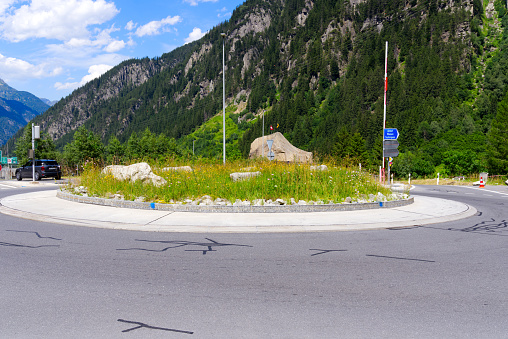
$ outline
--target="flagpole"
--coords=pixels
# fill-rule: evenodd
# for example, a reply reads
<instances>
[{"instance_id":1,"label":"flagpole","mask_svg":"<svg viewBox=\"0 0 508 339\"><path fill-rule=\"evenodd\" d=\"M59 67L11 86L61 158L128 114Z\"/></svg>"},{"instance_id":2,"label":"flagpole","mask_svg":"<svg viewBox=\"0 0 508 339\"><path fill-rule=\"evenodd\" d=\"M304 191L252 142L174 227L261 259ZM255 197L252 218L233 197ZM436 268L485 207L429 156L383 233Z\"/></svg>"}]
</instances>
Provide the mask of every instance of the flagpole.
<instances>
[{"instance_id":1,"label":"flagpole","mask_svg":"<svg viewBox=\"0 0 508 339\"><path fill-rule=\"evenodd\" d=\"M387 68L388 60L387 62L388 52L388 41L386 41L385 56L385 71L384 78L385 82L384 87L384 104L383 125L383 143L382 148L383 146L382 159L382 169L383 179L384 177L386 172L385 171L385 164L384 143L384 129L386 128L386 124L387 96L387 89L388 85L387 74ZM380 181L382 180L380 177Z\"/></svg>"}]
</instances>

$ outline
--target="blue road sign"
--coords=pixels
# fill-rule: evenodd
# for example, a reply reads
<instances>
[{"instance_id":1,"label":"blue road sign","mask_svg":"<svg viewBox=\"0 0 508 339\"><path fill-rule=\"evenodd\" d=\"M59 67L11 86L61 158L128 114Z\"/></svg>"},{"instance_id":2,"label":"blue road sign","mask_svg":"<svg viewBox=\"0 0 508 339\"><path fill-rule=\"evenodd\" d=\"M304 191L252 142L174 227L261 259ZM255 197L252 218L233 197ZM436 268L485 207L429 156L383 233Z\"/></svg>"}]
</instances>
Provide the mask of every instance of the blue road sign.
<instances>
[{"instance_id":1,"label":"blue road sign","mask_svg":"<svg viewBox=\"0 0 508 339\"><path fill-rule=\"evenodd\" d=\"M398 139L399 133L397 129L393 128L385 128L384 131L384 140L394 140Z\"/></svg>"}]
</instances>

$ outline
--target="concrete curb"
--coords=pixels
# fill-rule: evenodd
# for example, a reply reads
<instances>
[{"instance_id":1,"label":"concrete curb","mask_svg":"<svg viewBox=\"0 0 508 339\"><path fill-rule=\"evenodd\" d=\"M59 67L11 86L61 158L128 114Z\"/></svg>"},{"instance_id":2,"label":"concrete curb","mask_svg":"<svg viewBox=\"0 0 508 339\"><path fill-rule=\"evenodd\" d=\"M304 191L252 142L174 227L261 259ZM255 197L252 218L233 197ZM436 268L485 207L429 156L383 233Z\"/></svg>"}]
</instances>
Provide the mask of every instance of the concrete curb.
<instances>
[{"instance_id":1,"label":"concrete curb","mask_svg":"<svg viewBox=\"0 0 508 339\"><path fill-rule=\"evenodd\" d=\"M339 211L323 213L318 212L300 213L205 213L179 212L133 209L82 203L56 198L56 191L47 190L4 197L0 201L0 212L15 217L51 223L122 230L157 232L211 233L265 233L352 231L408 227L457 220L469 217L478 213L474 207L455 201L427 197L415 196L413 204L394 208L381 208L366 210Z\"/></svg>"},{"instance_id":2,"label":"concrete curb","mask_svg":"<svg viewBox=\"0 0 508 339\"><path fill-rule=\"evenodd\" d=\"M173 212L213 213L295 213L318 212L353 211L386 208L390 208L406 206L415 202L413 197L407 199L382 202L362 203L340 204L308 205L292 205L270 206L233 206L201 205L192 205L166 204L117 200L94 197L86 197L61 191L57 191L56 197L58 198L74 202L104 206L116 207L133 209L154 210Z\"/></svg>"}]
</instances>

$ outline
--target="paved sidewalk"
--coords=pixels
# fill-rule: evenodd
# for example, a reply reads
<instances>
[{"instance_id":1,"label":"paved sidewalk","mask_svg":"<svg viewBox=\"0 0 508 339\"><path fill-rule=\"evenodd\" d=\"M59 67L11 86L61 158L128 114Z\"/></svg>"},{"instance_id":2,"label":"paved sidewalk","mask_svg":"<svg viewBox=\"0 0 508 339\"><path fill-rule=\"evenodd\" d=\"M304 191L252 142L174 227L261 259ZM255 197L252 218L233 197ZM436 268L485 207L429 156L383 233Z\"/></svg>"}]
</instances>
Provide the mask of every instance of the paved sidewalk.
<instances>
[{"instance_id":1,"label":"paved sidewalk","mask_svg":"<svg viewBox=\"0 0 508 339\"><path fill-rule=\"evenodd\" d=\"M477 213L475 208L456 201L419 196L415 196L413 204L402 207L354 211L295 213L214 213L174 212L132 209L85 204L60 199L56 197L56 189L10 196L0 200L0 212L17 217L47 222L81 226L127 230L165 232L194 232L217 233L240 232L246 233L281 232L309 232L362 230L412 226L457 220L471 216Z\"/></svg>"}]
</instances>

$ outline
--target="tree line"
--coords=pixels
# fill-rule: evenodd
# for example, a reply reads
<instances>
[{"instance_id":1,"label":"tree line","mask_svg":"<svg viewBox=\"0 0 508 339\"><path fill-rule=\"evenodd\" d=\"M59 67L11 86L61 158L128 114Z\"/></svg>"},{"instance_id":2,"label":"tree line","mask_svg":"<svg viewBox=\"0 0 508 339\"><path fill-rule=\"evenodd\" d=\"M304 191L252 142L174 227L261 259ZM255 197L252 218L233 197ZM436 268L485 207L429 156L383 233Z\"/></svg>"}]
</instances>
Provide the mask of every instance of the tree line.
<instances>
[{"instance_id":1,"label":"tree line","mask_svg":"<svg viewBox=\"0 0 508 339\"><path fill-rule=\"evenodd\" d=\"M47 133L42 133L41 137L36 144L35 155L36 159L55 159L69 171L73 172L82 167L86 161L95 161L101 165L112 164L123 164L136 161L144 161L152 159L161 160L180 157L188 157L192 154L188 150L184 150L179 146L174 138L170 138L163 134L154 134L148 128L140 134L134 132L126 142L120 142L118 138L114 136L109 139L107 145L103 143L98 135L82 126L76 130L71 141L64 148L62 152L58 151L54 143ZM28 161L28 150L32 148L31 141L32 135L31 125L24 128L23 136L17 140L14 151L18 158L18 162L22 165Z\"/></svg>"}]
</instances>

